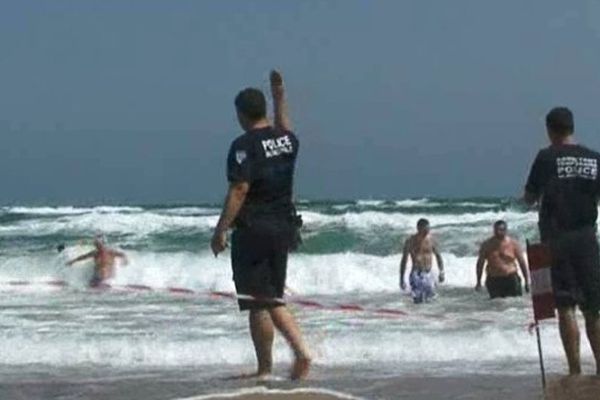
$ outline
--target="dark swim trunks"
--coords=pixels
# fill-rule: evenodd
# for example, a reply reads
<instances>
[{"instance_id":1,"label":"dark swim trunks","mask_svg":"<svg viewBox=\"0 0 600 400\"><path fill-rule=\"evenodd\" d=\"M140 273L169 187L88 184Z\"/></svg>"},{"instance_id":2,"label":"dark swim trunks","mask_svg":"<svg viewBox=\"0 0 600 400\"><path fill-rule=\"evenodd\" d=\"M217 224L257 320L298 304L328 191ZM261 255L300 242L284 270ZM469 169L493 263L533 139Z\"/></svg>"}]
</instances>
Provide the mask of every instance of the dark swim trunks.
<instances>
[{"instance_id":1,"label":"dark swim trunks","mask_svg":"<svg viewBox=\"0 0 600 400\"><path fill-rule=\"evenodd\" d=\"M97 271L94 271L93 275L89 282L88 283L88 287L96 289L103 289L110 288L110 284L109 286L106 282L105 284L106 279L102 278L101 274Z\"/></svg>"},{"instance_id":2,"label":"dark swim trunks","mask_svg":"<svg viewBox=\"0 0 600 400\"><path fill-rule=\"evenodd\" d=\"M488 276L485 284L491 299L498 298L522 296L522 290L521 279L517 273L511 275L503 277L498 277Z\"/></svg>"},{"instance_id":3,"label":"dark swim trunks","mask_svg":"<svg viewBox=\"0 0 600 400\"><path fill-rule=\"evenodd\" d=\"M291 225L284 219L270 218L252 222L251 226L235 229L232 236L232 248L231 252L234 284L239 297L238 302L240 310L247 310L271 308L284 305L283 299L287 270L287 264L291 231Z\"/></svg>"},{"instance_id":4,"label":"dark swim trunks","mask_svg":"<svg viewBox=\"0 0 600 400\"><path fill-rule=\"evenodd\" d=\"M552 282L555 301L557 307L572 307L576 305L584 312L600 312L600 259L599 248L595 228L590 227L576 230L557 233L551 236L549 243L552 259Z\"/></svg>"}]
</instances>

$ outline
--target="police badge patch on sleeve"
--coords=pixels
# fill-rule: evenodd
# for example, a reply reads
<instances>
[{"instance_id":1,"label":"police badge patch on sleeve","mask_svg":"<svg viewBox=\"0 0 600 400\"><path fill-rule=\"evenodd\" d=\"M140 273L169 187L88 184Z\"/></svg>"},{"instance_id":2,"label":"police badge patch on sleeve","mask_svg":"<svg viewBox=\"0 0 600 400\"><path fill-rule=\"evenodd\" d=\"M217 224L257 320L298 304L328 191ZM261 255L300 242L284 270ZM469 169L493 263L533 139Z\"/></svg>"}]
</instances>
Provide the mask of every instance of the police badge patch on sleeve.
<instances>
[{"instance_id":1,"label":"police badge patch on sleeve","mask_svg":"<svg viewBox=\"0 0 600 400\"><path fill-rule=\"evenodd\" d=\"M240 164L242 164L245 160L247 158L247 154L246 151L242 150L238 150L235 154L237 163Z\"/></svg>"}]
</instances>

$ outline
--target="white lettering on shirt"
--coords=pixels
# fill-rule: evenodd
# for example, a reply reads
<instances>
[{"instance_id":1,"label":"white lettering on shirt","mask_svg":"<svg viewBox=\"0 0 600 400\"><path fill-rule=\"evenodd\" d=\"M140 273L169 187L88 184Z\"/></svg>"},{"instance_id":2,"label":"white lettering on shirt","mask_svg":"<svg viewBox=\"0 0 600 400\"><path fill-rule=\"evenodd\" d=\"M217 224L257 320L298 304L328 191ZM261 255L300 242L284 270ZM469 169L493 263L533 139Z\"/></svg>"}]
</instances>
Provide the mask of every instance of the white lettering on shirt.
<instances>
[{"instance_id":1,"label":"white lettering on shirt","mask_svg":"<svg viewBox=\"0 0 600 400\"><path fill-rule=\"evenodd\" d=\"M262 143L266 158L270 158L278 156L282 154L289 154L293 153L293 145L288 135L272 139L263 140Z\"/></svg>"},{"instance_id":2,"label":"white lettering on shirt","mask_svg":"<svg viewBox=\"0 0 600 400\"><path fill-rule=\"evenodd\" d=\"M558 179L566 179L579 178L591 180L596 180L598 171L597 160L583 157L560 157L556 159Z\"/></svg>"}]
</instances>

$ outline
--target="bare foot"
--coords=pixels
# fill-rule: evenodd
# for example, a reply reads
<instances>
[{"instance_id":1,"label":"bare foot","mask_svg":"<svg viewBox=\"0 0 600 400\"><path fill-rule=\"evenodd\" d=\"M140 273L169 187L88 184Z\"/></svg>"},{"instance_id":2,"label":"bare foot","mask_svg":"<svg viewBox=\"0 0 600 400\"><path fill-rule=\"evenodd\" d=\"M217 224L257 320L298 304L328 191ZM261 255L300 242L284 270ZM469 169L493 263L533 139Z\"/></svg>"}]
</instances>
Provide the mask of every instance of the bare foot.
<instances>
[{"instance_id":1,"label":"bare foot","mask_svg":"<svg viewBox=\"0 0 600 400\"><path fill-rule=\"evenodd\" d=\"M265 373L258 373L255 375L255 379L260 382L264 382L269 381L273 379L273 376L270 371Z\"/></svg>"},{"instance_id":2,"label":"bare foot","mask_svg":"<svg viewBox=\"0 0 600 400\"><path fill-rule=\"evenodd\" d=\"M306 357L297 357L292 367L291 374L291 380L302 380L306 379L309 373L310 368L312 360Z\"/></svg>"}]
</instances>

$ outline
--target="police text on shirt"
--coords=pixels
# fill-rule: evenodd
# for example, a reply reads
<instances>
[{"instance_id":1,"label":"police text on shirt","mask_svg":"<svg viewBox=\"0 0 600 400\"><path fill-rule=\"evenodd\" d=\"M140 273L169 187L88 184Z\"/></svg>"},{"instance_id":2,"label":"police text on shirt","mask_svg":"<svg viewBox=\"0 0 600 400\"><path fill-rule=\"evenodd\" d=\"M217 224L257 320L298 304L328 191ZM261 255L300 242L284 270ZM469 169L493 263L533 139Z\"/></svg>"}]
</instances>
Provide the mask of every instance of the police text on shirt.
<instances>
[{"instance_id":1,"label":"police text on shirt","mask_svg":"<svg viewBox=\"0 0 600 400\"><path fill-rule=\"evenodd\" d=\"M272 139L263 140L262 145L265 152L265 157L270 158L278 156L282 154L293 154L293 145L288 135L286 135L281 137Z\"/></svg>"},{"instance_id":2,"label":"police text on shirt","mask_svg":"<svg viewBox=\"0 0 600 400\"><path fill-rule=\"evenodd\" d=\"M596 180L598 167L597 166L597 160L591 158L566 156L568 157L559 157L556 159L557 173L559 179L566 179L579 178L592 180Z\"/></svg>"}]
</instances>

